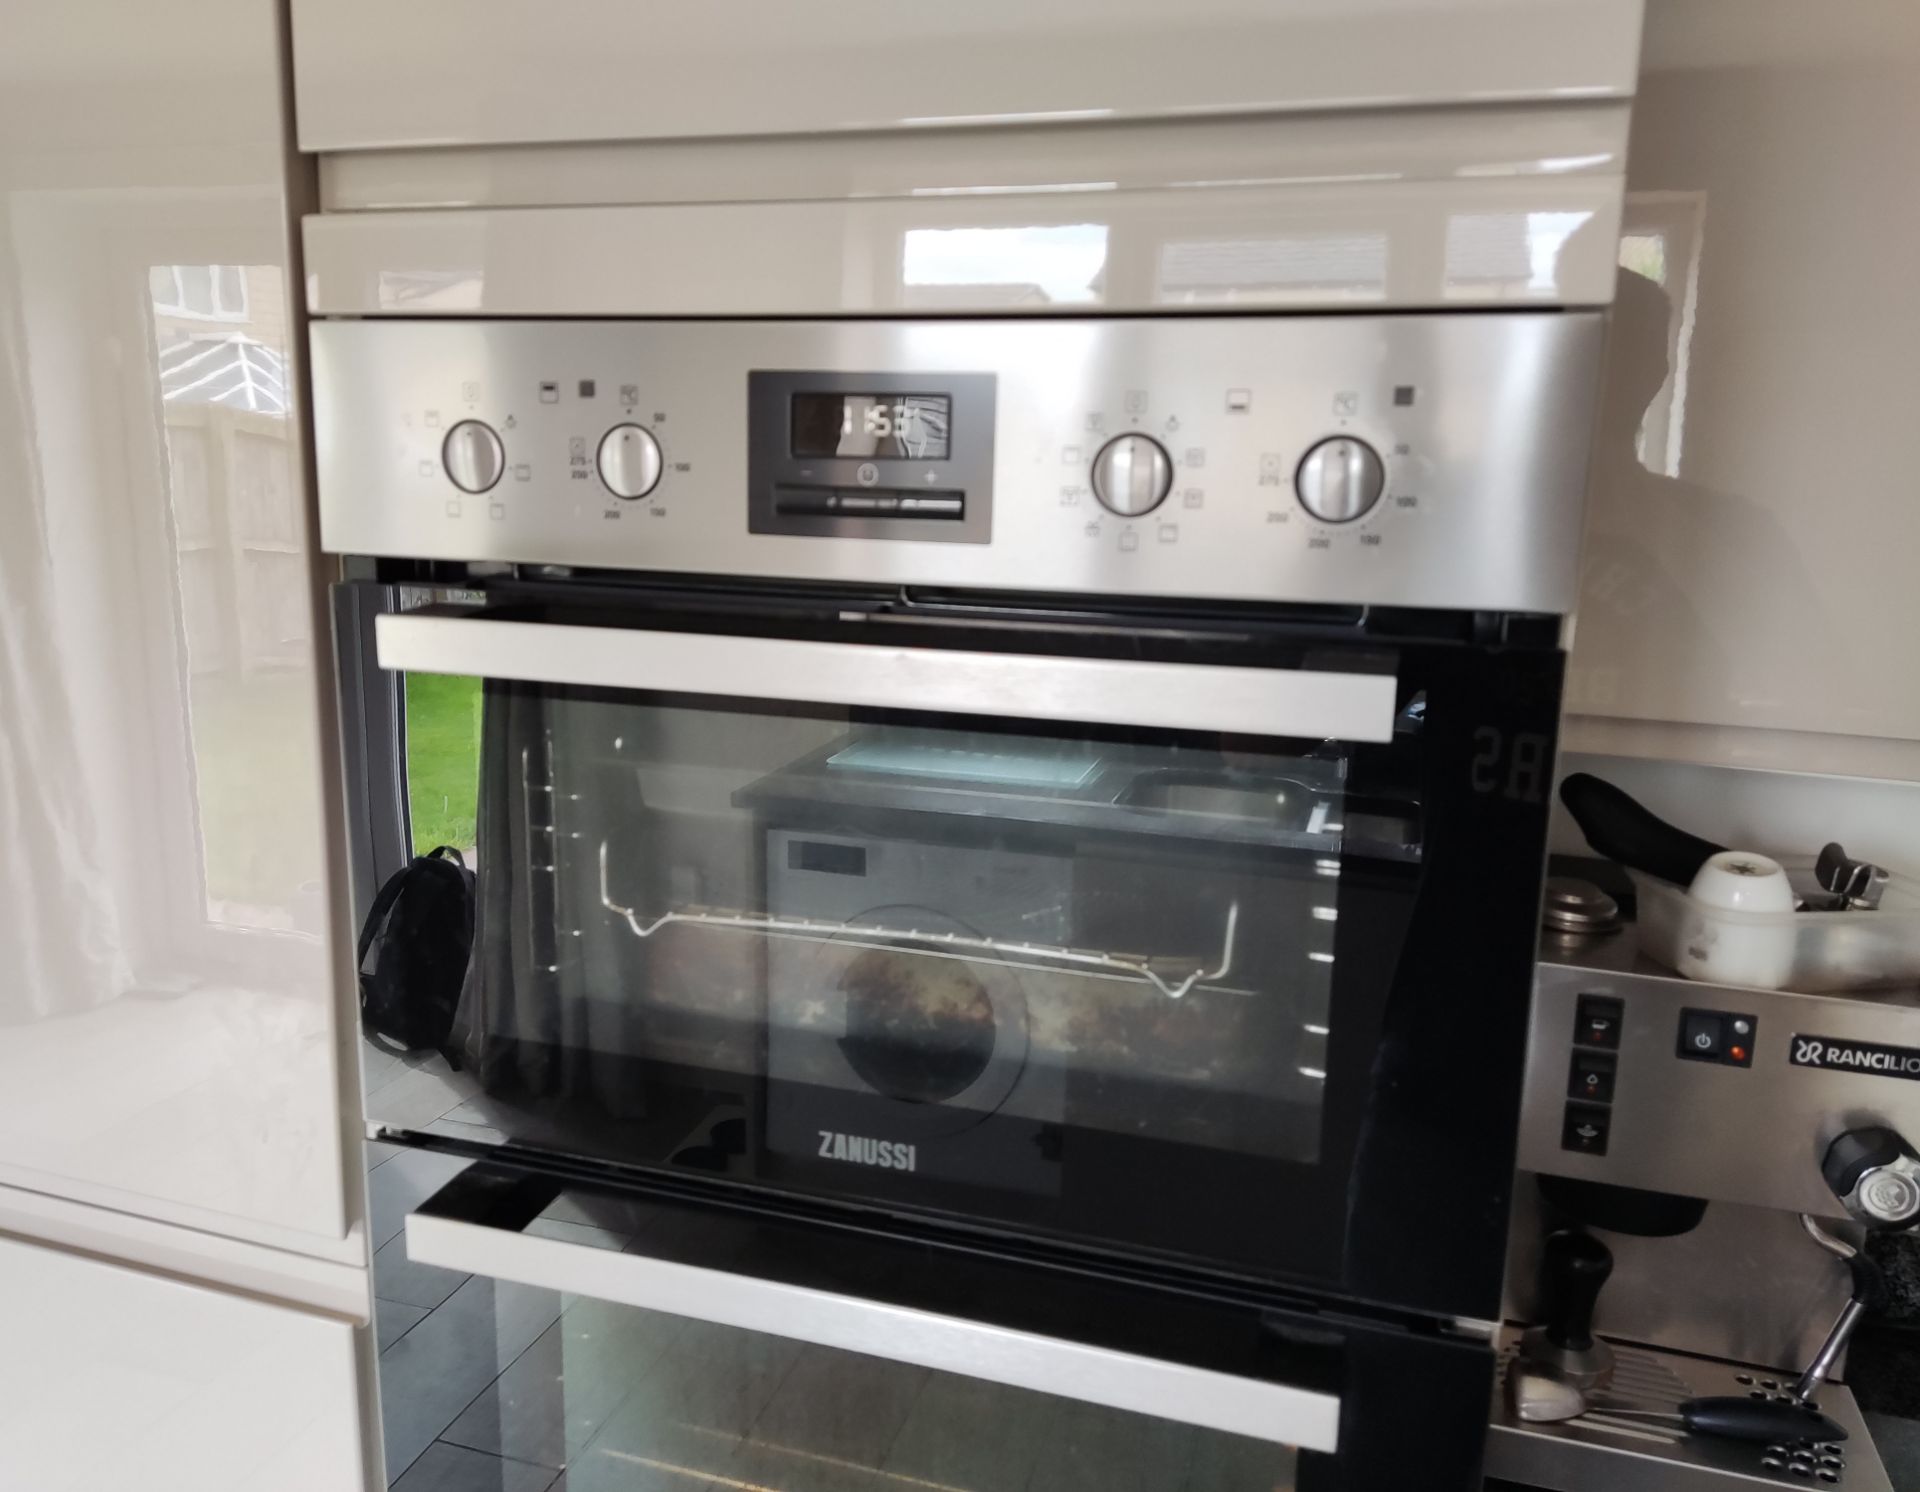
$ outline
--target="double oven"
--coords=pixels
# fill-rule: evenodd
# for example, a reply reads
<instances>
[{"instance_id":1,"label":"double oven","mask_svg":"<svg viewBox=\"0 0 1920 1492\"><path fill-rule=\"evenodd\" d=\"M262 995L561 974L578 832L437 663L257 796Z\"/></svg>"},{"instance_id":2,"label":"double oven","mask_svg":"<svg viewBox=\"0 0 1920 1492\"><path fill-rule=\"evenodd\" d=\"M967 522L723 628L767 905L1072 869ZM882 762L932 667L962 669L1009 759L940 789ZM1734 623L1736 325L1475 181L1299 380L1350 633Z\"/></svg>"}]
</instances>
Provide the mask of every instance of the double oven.
<instances>
[{"instance_id":1,"label":"double oven","mask_svg":"<svg viewBox=\"0 0 1920 1492\"><path fill-rule=\"evenodd\" d=\"M407 1059L446 1072L464 1100L451 1124L368 1094L369 1134L478 1161L408 1222L419 1258L1142 1411L1298 1447L1301 1486L1404 1485L1411 1455L1443 1486L1474 1478L1492 1378L1551 774L1602 318L1594 311L795 320L318 320L311 337L324 539L345 560L336 605L355 861L364 894L405 863L413 821L445 811L477 870L472 957L444 1049ZM557 1187L620 1198L657 1220L618 1255L524 1231ZM456 769L420 749L450 730L425 702L455 697Z\"/></svg>"}]
</instances>

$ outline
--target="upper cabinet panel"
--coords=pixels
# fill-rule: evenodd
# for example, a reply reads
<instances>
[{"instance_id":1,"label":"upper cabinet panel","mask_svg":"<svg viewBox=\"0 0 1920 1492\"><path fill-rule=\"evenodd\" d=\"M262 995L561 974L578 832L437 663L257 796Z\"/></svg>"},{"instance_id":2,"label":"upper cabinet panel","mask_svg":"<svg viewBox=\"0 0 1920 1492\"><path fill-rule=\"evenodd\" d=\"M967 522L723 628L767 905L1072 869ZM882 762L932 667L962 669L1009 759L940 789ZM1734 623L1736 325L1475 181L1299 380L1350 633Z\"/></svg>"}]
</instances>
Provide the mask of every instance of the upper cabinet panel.
<instances>
[{"instance_id":1,"label":"upper cabinet panel","mask_svg":"<svg viewBox=\"0 0 1920 1492\"><path fill-rule=\"evenodd\" d=\"M327 633L317 621L298 391L299 287L290 272L289 220L305 195L287 169L276 11L253 0L201 0L160 9L78 0L55 7L13 7L0 53L0 950L0 1183L330 1257L347 1248L320 704Z\"/></svg>"},{"instance_id":2,"label":"upper cabinet panel","mask_svg":"<svg viewBox=\"0 0 1920 1492\"><path fill-rule=\"evenodd\" d=\"M309 150L799 133L863 129L1548 98L1626 97L1634 91L1641 0L1036 0L975 0L962 4L904 4L899 0L562 0L477 7L465 0L292 0L300 145Z\"/></svg>"},{"instance_id":3,"label":"upper cabinet panel","mask_svg":"<svg viewBox=\"0 0 1920 1492\"><path fill-rule=\"evenodd\" d=\"M1671 0L1650 12L1646 66L1635 111L1613 332L1590 496L1585 572L1567 702L1574 714L1612 718L1603 733L1579 727L1573 738L1593 749L1635 749L1823 771L1871 770L1835 753L1834 734L1920 741L1920 589L1912 577L1920 536L1910 437L1920 400L1920 197L1912 188L1915 142L1920 140L1920 10L1894 0L1853 0L1812 9L1792 0ZM1762 752L1721 735L1670 732L1626 721L1797 734Z\"/></svg>"}]
</instances>

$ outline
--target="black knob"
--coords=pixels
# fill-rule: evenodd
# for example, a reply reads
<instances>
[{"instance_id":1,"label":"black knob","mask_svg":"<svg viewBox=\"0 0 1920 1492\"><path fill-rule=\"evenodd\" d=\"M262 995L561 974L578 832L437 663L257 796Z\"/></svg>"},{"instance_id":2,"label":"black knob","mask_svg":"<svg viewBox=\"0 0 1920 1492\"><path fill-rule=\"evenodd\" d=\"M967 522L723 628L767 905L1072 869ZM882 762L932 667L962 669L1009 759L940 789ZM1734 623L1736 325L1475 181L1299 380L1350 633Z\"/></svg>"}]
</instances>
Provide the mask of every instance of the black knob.
<instances>
[{"instance_id":1,"label":"black knob","mask_svg":"<svg viewBox=\"0 0 1920 1492\"><path fill-rule=\"evenodd\" d=\"M1547 1340L1554 1346L1576 1352L1589 1350L1594 1344L1592 1325L1598 1295L1614 1267L1612 1253L1601 1241L1579 1230L1565 1229L1551 1234L1545 1242L1543 1261L1543 1287Z\"/></svg>"},{"instance_id":2,"label":"black knob","mask_svg":"<svg viewBox=\"0 0 1920 1492\"><path fill-rule=\"evenodd\" d=\"M1855 1218L1875 1228L1908 1228L1920 1223L1920 1157L1898 1132L1885 1126L1869 1126L1843 1132L1830 1145L1822 1160L1822 1178Z\"/></svg>"}]
</instances>

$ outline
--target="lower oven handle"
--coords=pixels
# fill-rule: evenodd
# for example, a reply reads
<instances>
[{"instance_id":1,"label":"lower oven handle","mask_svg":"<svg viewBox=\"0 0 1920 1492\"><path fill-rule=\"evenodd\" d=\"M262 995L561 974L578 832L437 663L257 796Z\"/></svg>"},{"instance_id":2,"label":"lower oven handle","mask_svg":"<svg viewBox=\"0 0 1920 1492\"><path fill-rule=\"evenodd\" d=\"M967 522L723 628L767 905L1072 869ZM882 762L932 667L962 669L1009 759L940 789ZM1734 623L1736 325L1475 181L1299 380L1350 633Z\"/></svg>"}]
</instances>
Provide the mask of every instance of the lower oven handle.
<instances>
[{"instance_id":1,"label":"lower oven handle","mask_svg":"<svg viewBox=\"0 0 1920 1492\"><path fill-rule=\"evenodd\" d=\"M420 1263L774 1335L1320 1452L1337 1449L1341 1401L1337 1394L1233 1374L794 1284L522 1233L511 1226L446 1215L438 1197L405 1218L406 1255ZM441 1197L463 1185L458 1177Z\"/></svg>"},{"instance_id":2,"label":"lower oven handle","mask_svg":"<svg viewBox=\"0 0 1920 1492\"><path fill-rule=\"evenodd\" d=\"M391 670L476 676L544 683L1237 734L1380 742L1392 739L1396 684L1394 674L1038 655L514 621L444 614L394 613L375 619L380 666Z\"/></svg>"}]
</instances>

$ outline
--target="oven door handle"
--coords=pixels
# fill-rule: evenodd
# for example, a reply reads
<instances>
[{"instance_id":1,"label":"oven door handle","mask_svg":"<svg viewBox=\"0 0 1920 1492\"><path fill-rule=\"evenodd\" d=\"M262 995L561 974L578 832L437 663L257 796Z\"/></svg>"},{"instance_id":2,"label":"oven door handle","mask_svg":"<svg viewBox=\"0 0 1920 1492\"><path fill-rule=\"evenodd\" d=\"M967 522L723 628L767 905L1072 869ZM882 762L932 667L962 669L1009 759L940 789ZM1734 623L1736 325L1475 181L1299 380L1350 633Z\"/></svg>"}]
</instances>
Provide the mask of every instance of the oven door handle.
<instances>
[{"instance_id":1,"label":"oven door handle","mask_svg":"<svg viewBox=\"0 0 1920 1492\"><path fill-rule=\"evenodd\" d=\"M1337 1393L1225 1372L756 1275L690 1264L644 1253L645 1234L625 1253L520 1231L558 1191L557 1184L480 1162L459 1175L405 1219L406 1254L417 1263L749 1330L1270 1441L1304 1450L1333 1453L1337 1448L1342 1400Z\"/></svg>"},{"instance_id":2,"label":"oven door handle","mask_svg":"<svg viewBox=\"0 0 1920 1492\"><path fill-rule=\"evenodd\" d=\"M990 652L534 622L432 613L392 613L376 618L377 659L387 670L475 676L543 683L1122 726L1360 742L1388 742L1394 726L1396 679L1392 673L1258 667Z\"/></svg>"}]
</instances>

